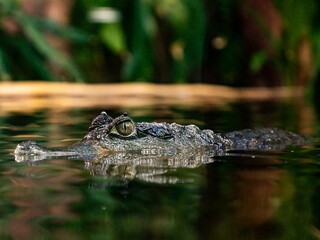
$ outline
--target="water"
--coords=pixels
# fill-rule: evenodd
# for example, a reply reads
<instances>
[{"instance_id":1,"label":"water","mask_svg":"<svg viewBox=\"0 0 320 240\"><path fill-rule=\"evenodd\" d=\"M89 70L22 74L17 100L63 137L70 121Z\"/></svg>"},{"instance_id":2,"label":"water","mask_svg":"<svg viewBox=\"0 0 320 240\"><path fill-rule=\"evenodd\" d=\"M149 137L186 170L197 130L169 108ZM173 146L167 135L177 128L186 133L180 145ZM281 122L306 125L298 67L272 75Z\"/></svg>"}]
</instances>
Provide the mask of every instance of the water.
<instances>
[{"instance_id":1,"label":"water","mask_svg":"<svg viewBox=\"0 0 320 240\"><path fill-rule=\"evenodd\" d=\"M1 145L0 162L0 239L7 239L309 239L320 237L320 190L320 168L319 161L320 151L317 143L303 147L291 147L280 153L251 153L247 156L220 157L200 166L172 168L145 166L138 169L142 174L135 176L137 169L127 166L114 166L108 169L108 174L100 176L82 161L58 159L40 161L32 164L18 163L14 161L13 150L20 141L31 139L50 147L66 146L82 138L86 133L92 119L102 110L107 110L110 115L117 116L125 110L137 121L160 121L177 122L183 124L195 124L202 128L210 128L216 131L225 132L248 127L278 127L297 132L316 135L317 123L311 110L288 101L280 102L238 103L219 108L205 106L197 108L186 108L175 106L151 106L144 108L112 109L78 109L60 111L56 108L46 108L31 113L7 112L0 115L0 139Z\"/></svg>"}]
</instances>

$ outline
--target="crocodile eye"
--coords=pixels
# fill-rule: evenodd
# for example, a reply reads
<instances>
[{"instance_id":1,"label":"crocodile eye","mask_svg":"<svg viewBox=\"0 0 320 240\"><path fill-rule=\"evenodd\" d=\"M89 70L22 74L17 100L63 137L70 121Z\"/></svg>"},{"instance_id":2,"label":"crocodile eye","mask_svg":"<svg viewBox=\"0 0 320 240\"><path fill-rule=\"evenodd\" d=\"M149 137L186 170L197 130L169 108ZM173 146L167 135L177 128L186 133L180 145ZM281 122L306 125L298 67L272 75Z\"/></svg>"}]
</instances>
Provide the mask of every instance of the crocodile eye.
<instances>
[{"instance_id":1,"label":"crocodile eye","mask_svg":"<svg viewBox=\"0 0 320 240\"><path fill-rule=\"evenodd\" d=\"M123 136L127 136L131 135L134 131L134 125L132 121L125 121L123 122L122 122L116 125L115 127L118 133Z\"/></svg>"}]
</instances>

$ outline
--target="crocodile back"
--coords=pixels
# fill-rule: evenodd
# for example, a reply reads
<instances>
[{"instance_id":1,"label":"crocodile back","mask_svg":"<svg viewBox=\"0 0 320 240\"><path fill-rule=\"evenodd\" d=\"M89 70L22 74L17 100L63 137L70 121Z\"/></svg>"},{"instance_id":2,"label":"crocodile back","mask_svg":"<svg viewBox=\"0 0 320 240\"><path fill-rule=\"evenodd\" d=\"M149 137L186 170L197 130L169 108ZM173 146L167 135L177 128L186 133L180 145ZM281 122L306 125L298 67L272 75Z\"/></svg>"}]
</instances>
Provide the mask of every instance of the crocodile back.
<instances>
[{"instance_id":1,"label":"crocodile back","mask_svg":"<svg viewBox=\"0 0 320 240\"><path fill-rule=\"evenodd\" d=\"M233 150L280 150L286 148L284 147L301 145L305 144L311 140L309 137L304 136L294 133L287 131L274 128L263 128L259 129L246 129L232 132L225 134L225 137L229 139L233 142L232 147Z\"/></svg>"}]
</instances>

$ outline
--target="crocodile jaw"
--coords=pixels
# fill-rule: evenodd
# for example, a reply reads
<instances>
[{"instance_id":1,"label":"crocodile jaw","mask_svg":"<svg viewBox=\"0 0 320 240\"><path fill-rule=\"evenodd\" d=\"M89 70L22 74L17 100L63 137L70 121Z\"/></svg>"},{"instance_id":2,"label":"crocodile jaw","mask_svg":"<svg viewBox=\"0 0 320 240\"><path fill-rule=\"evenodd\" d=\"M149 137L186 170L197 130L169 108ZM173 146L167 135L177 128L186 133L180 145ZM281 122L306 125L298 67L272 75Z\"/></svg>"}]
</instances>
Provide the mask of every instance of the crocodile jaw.
<instances>
[{"instance_id":1,"label":"crocodile jaw","mask_svg":"<svg viewBox=\"0 0 320 240\"><path fill-rule=\"evenodd\" d=\"M43 155L47 153L49 151L43 147L39 145L34 141L26 141L18 144L15 149L14 152L15 155Z\"/></svg>"},{"instance_id":2,"label":"crocodile jaw","mask_svg":"<svg viewBox=\"0 0 320 240\"><path fill-rule=\"evenodd\" d=\"M15 161L19 162L30 161L37 161L45 159L51 157L68 156L72 156L77 154L77 152L76 151L66 150L50 150L38 144L34 141L24 141L26 142L19 143L16 147L14 151L15 159Z\"/></svg>"}]
</instances>

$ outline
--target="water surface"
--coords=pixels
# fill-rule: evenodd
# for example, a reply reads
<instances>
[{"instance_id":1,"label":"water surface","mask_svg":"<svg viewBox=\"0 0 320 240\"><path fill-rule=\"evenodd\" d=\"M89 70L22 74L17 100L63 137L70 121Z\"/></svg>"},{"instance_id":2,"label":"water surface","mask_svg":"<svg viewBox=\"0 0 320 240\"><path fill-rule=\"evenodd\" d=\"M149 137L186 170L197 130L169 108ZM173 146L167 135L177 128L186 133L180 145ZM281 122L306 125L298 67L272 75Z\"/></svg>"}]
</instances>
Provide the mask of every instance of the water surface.
<instances>
[{"instance_id":1,"label":"water surface","mask_svg":"<svg viewBox=\"0 0 320 240\"><path fill-rule=\"evenodd\" d=\"M61 111L57 108L44 108L31 113L7 112L0 116L0 140L1 144L0 167L0 237L6 239L307 239L320 237L320 215L319 200L320 174L319 157L320 151L317 143L301 147L291 147L279 153L250 153L245 156L230 156L208 159L207 163L194 166L168 167L164 164L158 167L145 165L139 168L123 165L109 166L104 175L98 173L83 161L66 159L45 160L28 164L15 162L12 152L19 141L32 139L49 147L64 146L75 142L85 135L92 119L103 110L107 110L110 115L116 116L125 111L136 121L163 121L197 125L201 128L208 128L222 133L249 127L278 127L300 133L307 133L316 136L317 123L313 114L292 101L272 102L261 102L257 103L247 102L235 103L222 107L212 107L204 106L195 108L176 106L157 106L122 108L79 108Z\"/></svg>"}]
</instances>

